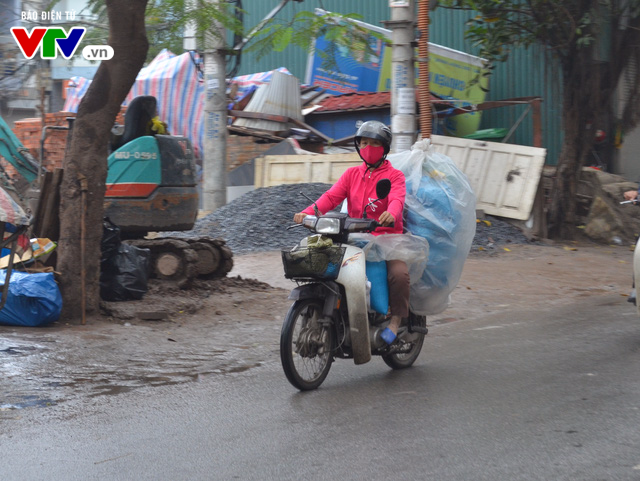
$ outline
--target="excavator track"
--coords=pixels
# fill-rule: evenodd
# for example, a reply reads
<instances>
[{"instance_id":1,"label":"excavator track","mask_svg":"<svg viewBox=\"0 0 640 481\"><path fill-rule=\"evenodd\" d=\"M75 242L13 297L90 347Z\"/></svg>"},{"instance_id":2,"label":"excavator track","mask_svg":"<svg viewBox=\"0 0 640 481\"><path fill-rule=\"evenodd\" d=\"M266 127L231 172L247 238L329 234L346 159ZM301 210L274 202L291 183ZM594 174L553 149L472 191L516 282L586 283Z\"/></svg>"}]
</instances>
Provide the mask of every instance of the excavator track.
<instances>
[{"instance_id":1,"label":"excavator track","mask_svg":"<svg viewBox=\"0 0 640 481\"><path fill-rule=\"evenodd\" d=\"M198 277L204 279L210 279L224 277L230 272L233 266L233 255L231 250L226 246L226 242L221 239L206 237L195 239L191 239L187 241L191 248L195 250L198 256Z\"/></svg>"},{"instance_id":2,"label":"excavator track","mask_svg":"<svg viewBox=\"0 0 640 481\"><path fill-rule=\"evenodd\" d=\"M149 249L151 253L151 262L150 269L152 277L173 281L182 289L186 289L190 287L194 279L198 278L205 279L212 279L226 276L233 266L233 257L232 252L226 245L225 240L206 237L196 239L166 238L127 240L126 242L137 247Z\"/></svg>"}]
</instances>

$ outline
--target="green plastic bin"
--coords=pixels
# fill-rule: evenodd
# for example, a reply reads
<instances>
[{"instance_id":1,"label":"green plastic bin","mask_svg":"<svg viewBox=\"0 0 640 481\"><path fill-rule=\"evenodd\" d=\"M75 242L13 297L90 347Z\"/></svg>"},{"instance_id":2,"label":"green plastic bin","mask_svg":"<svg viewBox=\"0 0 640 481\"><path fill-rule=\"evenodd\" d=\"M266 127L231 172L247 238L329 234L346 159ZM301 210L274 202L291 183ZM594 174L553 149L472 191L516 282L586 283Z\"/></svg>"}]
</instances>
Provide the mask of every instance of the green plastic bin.
<instances>
[{"instance_id":1,"label":"green plastic bin","mask_svg":"<svg viewBox=\"0 0 640 481\"><path fill-rule=\"evenodd\" d=\"M493 128L491 129L487 129L479 130L471 134L464 136L464 138L475 140L483 140L488 141L499 142L503 140L506 136L508 134L509 130L505 128Z\"/></svg>"}]
</instances>

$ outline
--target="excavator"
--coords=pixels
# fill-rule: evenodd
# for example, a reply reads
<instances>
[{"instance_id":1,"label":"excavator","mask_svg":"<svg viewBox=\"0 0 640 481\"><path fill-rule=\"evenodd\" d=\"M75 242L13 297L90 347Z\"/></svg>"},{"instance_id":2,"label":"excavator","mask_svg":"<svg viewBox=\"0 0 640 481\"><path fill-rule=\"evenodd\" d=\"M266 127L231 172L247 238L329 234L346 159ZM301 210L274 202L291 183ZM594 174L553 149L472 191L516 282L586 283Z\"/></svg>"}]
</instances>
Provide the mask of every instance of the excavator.
<instances>
[{"instance_id":1,"label":"excavator","mask_svg":"<svg viewBox=\"0 0 640 481\"><path fill-rule=\"evenodd\" d=\"M123 131L112 130L104 206L105 216L119 228L124 242L151 250L151 274L159 278L175 281L181 288L187 288L195 278L209 279L226 276L233 266L233 255L223 239L207 237L193 238L161 237L149 238L149 233L187 231L193 228L198 214L199 202L196 175L196 166L192 144L188 138L166 134L156 134L149 129L157 115L157 102L154 96L138 96L131 101L125 114ZM41 167L0 116L0 155L15 168L22 180L15 190L25 192L24 187L37 179Z\"/></svg>"}]
</instances>

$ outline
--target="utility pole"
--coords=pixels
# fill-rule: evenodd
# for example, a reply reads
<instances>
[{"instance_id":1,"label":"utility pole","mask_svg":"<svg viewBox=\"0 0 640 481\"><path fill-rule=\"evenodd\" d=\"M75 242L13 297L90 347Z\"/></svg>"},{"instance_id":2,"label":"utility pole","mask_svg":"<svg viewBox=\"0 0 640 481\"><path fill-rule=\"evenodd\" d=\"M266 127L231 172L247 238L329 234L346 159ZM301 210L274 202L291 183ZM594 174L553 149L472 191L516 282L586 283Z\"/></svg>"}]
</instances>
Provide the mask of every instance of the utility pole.
<instances>
[{"instance_id":1,"label":"utility pole","mask_svg":"<svg viewBox=\"0 0 640 481\"><path fill-rule=\"evenodd\" d=\"M208 211L214 211L226 204L226 186L227 122L226 73L226 65L223 51L225 47L224 40L225 33L224 29L219 23L214 21L213 30L217 34L206 33L204 40L205 121L203 163L203 210ZM213 4L218 5L222 8L220 0L212 0Z\"/></svg>"},{"instance_id":2,"label":"utility pole","mask_svg":"<svg viewBox=\"0 0 640 481\"><path fill-rule=\"evenodd\" d=\"M389 0L391 11L391 21L384 22L386 26L392 30L392 61L391 84L391 127L393 135L391 150L395 152L409 150L415 141L416 137L416 103L414 57L414 43L415 21L414 0Z\"/></svg>"},{"instance_id":3,"label":"utility pole","mask_svg":"<svg viewBox=\"0 0 640 481\"><path fill-rule=\"evenodd\" d=\"M206 211L213 211L226 204L226 186L227 168L226 164L228 132L227 128L228 116L226 90L225 30L220 23L214 20L212 26L213 31L216 35L206 32L204 38L204 69L205 93L205 126L203 152L203 179L202 208ZM286 6L290 0L281 0L279 5L274 8L233 50L240 51L264 25ZM190 21L185 28L183 47L186 51L197 50L196 33L196 26ZM195 9L197 5L195 0L186 0L187 11ZM224 0L209 0L214 5L224 9ZM293 0L299 2L304 0Z\"/></svg>"}]
</instances>

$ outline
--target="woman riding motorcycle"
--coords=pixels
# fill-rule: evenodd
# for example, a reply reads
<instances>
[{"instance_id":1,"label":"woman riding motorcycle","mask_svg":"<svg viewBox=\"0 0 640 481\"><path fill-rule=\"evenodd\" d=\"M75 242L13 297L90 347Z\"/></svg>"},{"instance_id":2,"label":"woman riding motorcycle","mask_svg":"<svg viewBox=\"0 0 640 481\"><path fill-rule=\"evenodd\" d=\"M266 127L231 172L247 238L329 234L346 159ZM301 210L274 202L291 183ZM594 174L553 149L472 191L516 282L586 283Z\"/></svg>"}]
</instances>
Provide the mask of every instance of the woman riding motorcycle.
<instances>
[{"instance_id":1,"label":"woman riding motorcycle","mask_svg":"<svg viewBox=\"0 0 640 481\"><path fill-rule=\"evenodd\" d=\"M347 169L335 184L314 203L322 215L339 206L346 198L348 206L348 216L361 219L365 212L365 206L374 201L366 210L367 217L378 221L382 225L371 234L375 235L403 233L403 214L406 191L404 174L399 170L394 168L386 158L390 150L392 134L389 128L379 121L367 121L360 126L354 138L355 147L363 161L361 165ZM403 260L387 260L390 311L391 317L389 326L382 331L382 339L388 344L394 343L402 318L409 317L409 304L410 278L407 265ZM383 178L391 180L391 190L387 198L376 201L376 183ZM312 204L301 212L294 215L294 222L301 223L306 216L316 213Z\"/></svg>"}]
</instances>

